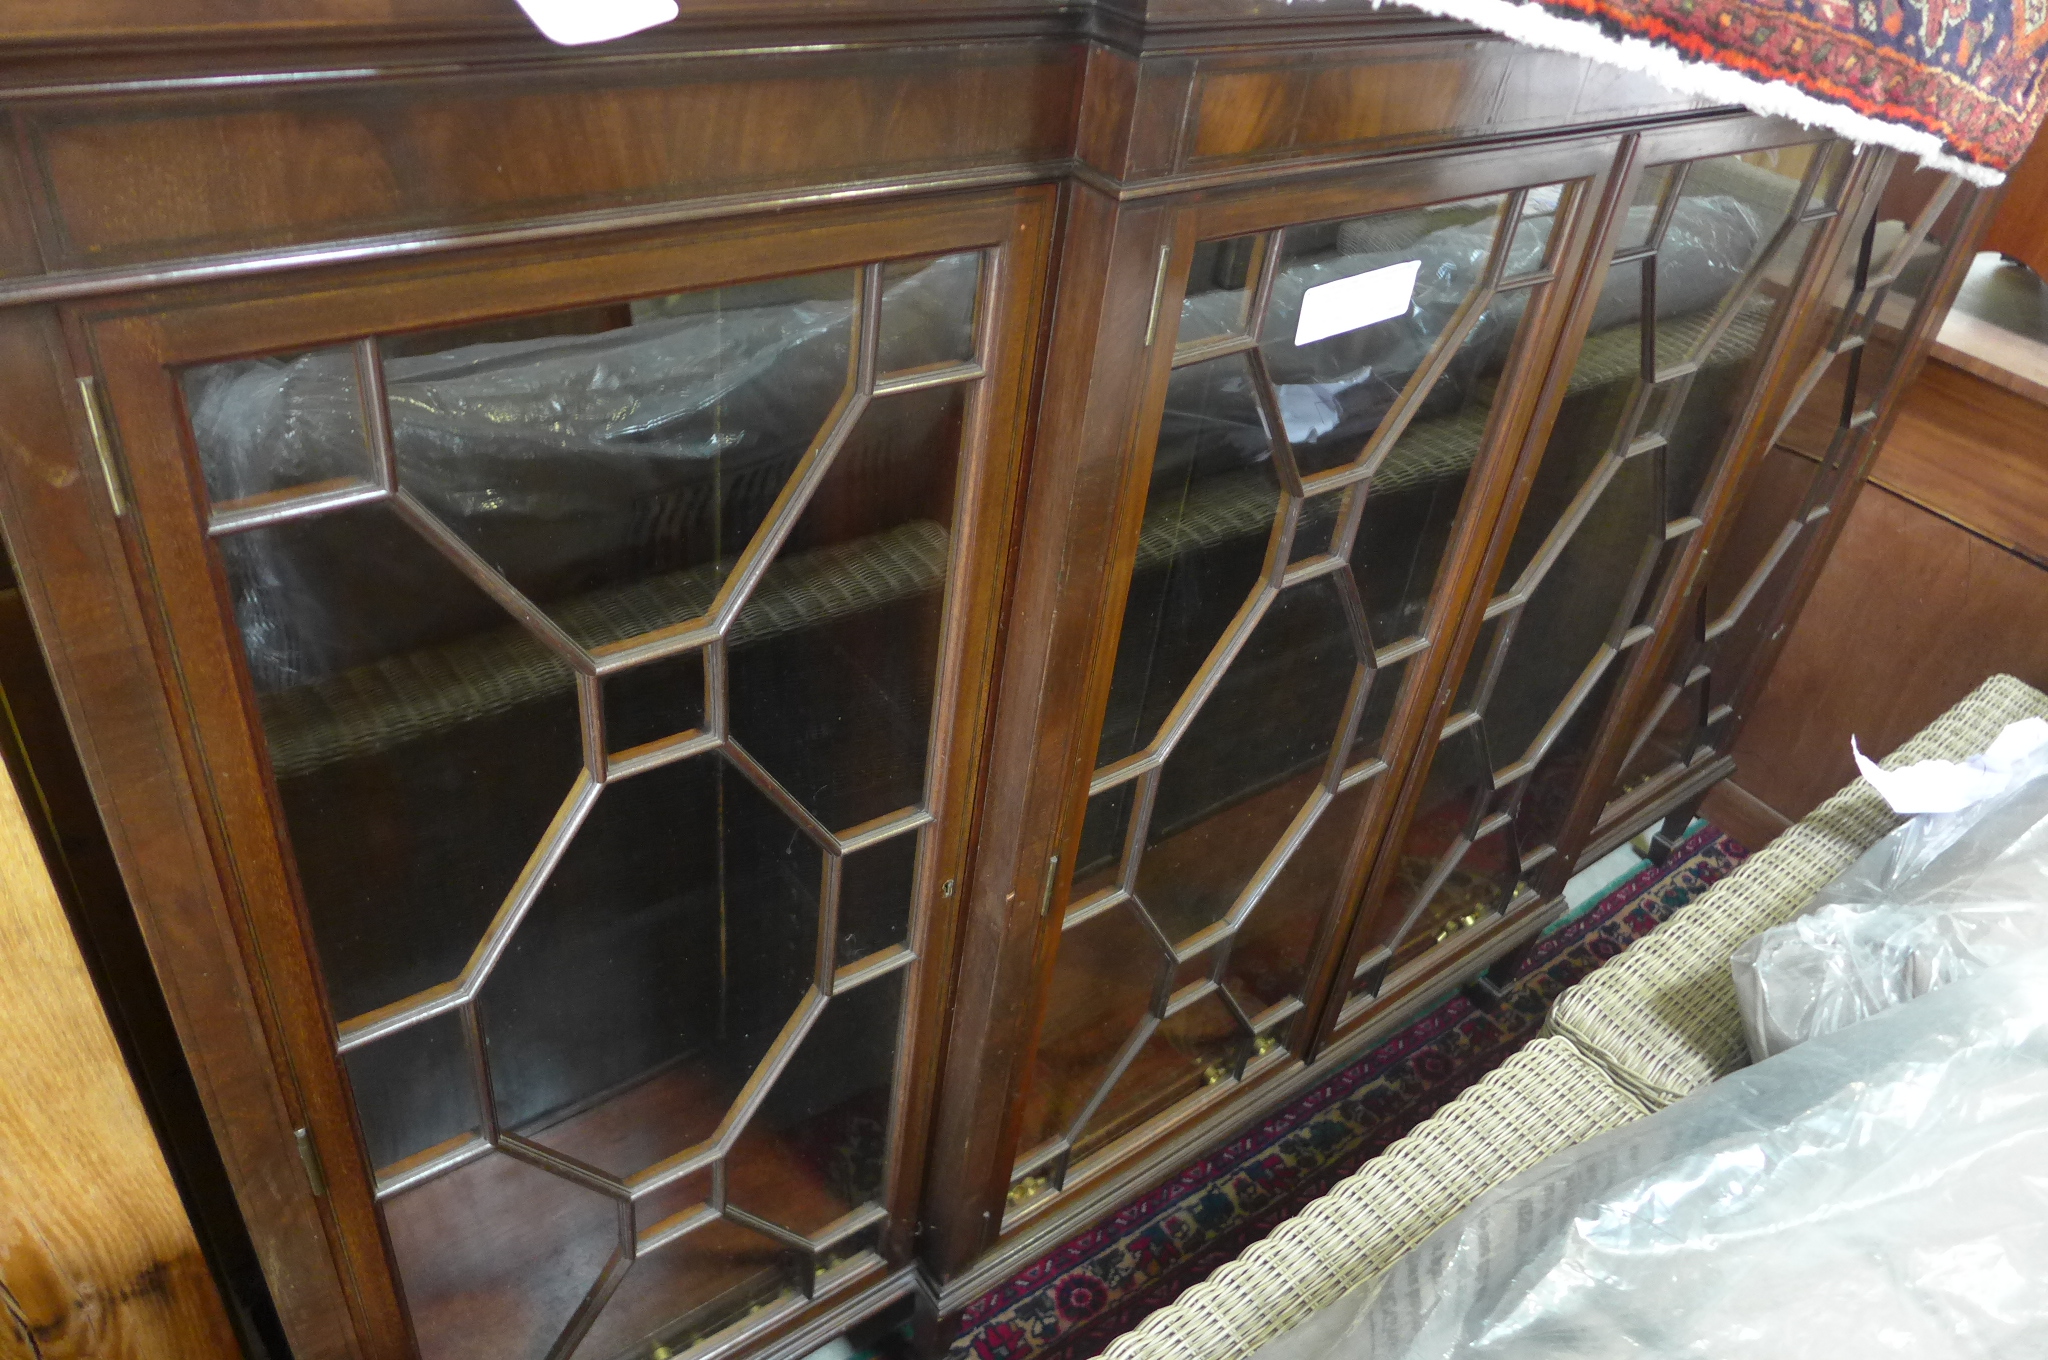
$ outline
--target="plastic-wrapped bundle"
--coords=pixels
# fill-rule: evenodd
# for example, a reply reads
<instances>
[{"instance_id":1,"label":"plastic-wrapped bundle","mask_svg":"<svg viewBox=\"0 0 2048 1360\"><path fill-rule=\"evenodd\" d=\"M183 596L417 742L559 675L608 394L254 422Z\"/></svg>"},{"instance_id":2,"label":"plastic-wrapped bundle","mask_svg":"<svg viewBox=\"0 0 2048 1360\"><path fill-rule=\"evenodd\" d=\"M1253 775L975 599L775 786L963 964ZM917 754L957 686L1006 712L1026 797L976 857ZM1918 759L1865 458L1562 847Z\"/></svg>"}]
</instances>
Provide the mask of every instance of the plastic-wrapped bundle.
<instances>
[{"instance_id":1,"label":"plastic-wrapped bundle","mask_svg":"<svg viewBox=\"0 0 2048 1360\"><path fill-rule=\"evenodd\" d=\"M1744 942L1730 961L1751 1056L1761 1060L2048 943L2048 745L2040 745L2004 770L2005 790L1953 813L1914 817L1878 843L1816 897L1806 914ZM2016 737L2048 736L2048 725L2032 719Z\"/></svg>"},{"instance_id":2,"label":"plastic-wrapped bundle","mask_svg":"<svg viewBox=\"0 0 2048 1360\"><path fill-rule=\"evenodd\" d=\"M1485 1195L1390 1268L1257 1352L1254 1360L1625 1360L1767 1356L1780 1360L1897 1356L1921 1360L2039 1356L2048 1327L2048 1122L2048 954L2036 953L1726 1077L1668 1108L1554 1156Z\"/></svg>"},{"instance_id":3,"label":"plastic-wrapped bundle","mask_svg":"<svg viewBox=\"0 0 2048 1360\"><path fill-rule=\"evenodd\" d=\"M1498 219L1491 215L1430 231L1405 245L1284 264L1276 275L1268 316L1275 319L1261 348L1276 385L1290 441L1362 441L1372 433L1479 280L1491 250ZM1749 267L1768 230L1755 210L1730 193L1683 197L1676 206L1658 259L1657 318L1666 319L1709 309L1731 290ZM1220 443L1255 458L1267 445L1242 373L1221 381L1243 388L1244 399L1218 402L1206 364L1177 369L1169 388L1159 448L1160 459ZM1291 325L1309 288L1410 261L1420 261L1411 305L1405 314L1303 346L1294 346ZM1520 290L1501 297L1490 308L1423 402L1416 418L1424 420L1461 408L1475 384L1502 364L1529 295ZM1593 334L1635 321L1640 308L1640 276L1630 269L1610 272L1590 328ZM1243 299L1233 292L1191 292L1183 304L1184 333L1219 334L1227 331ZM1505 276L1532 271L1542 263L1543 240L1528 232L1512 245ZM1630 209L1628 235L1646 237L1657 207L1650 203ZM1372 239L1366 234L1339 231L1338 246Z\"/></svg>"},{"instance_id":4,"label":"plastic-wrapped bundle","mask_svg":"<svg viewBox=\"0 0 2048 1360\"><path fill-rule=\"evenodd\" d=\"M401 484L532 598L546 603L653 573L728 561L742 549L848 383L853 275L840 273L738 291L749 304L699 311L708 294L633 304L634 324L583 334L465 345L442 353L386 357L385 376ZM378 561L411 555L391 526L329 517L294 526L286 540L267 530L223 542L251 667L259 691L304 684L397 651L436 644L506 620L480 600L437 600ZM186 399L212 494L221 501L305 484L368 465L352 363L344 350L213 365L186 374ZM948 322L971 312L980 256L969 253L935 260L891 285L883 296L881 348L899 368L932 360ZM906 437L903 457L924 452Z\"/></svg>"}]
</instances>

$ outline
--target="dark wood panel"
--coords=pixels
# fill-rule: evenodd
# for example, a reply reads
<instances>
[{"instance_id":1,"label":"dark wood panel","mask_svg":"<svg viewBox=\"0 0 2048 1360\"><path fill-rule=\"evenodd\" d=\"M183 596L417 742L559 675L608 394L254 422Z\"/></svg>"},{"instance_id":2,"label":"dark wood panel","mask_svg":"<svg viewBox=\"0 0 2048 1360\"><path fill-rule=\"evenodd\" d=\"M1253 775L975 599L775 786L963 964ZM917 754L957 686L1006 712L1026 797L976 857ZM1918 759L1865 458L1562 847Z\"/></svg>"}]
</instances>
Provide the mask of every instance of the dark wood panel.
<instances>
[{"instance_id":1,"label":"dark wood panel","mask_svg":"<svg viewBox=\"0 0 2048 1360\"><path fill-rule=\"evenodd\" d=\"M1072 147L1080 83L1080 52L1072 46L990 44L937 59L926 53L796 55L676 63L597 87L582 73L413 83L251 98L214 96L108 105L40 107L21 115L56 219L45 225L53 260L72 267L101 266L184 254L268 248L368 233L463 225L785 186L845 183L946 170L1057 161Z\"/></svg>"},{"instance_id":2,"label":"dark wood panel","mask_svg":"<svg viewBox=\"0 0 2048 1360\"><path fill-rule=\"evenodd\" d=\"M1283 155L1326 154L1369 143L1390 148L1426 141L1510 133L1535 127L1598 123L1707 107L1639 76L1614 72L1584 60L1485 38L1416 40L1285 58L1205 57L1195 74L1179 168L1192 170Z\"/></svg>"},{"instance_id":3,"label":"dark wood panel","mask_svg":"<svg viewBox=\"0 0 2048 1360\"><path fill-rule=\"evenodd\" d=\"M1950 365L1933 360L1905 393L1893 428L1872 469L1872 481L2036 562L2048 563L2048 408Z\"/></svg>"},{"instance_id":4,"label":"dark wood panel","mask_svg":"<svg viewBox=\"0 0 2048 1360\"><path fill-rule=\"evenodd\" d=\"M1737 774L1717 785L1709 792L1700 809L1700 815L1751 851L1763 848L1790 825L1789 820L1742 787Z\"/></svg>"},{"instance_id":5,"label":"dark wood panel","mask_svg":"<svg viewBox=\"0 0 2048 1360\"><path fill-rule=\"evenodd\" d=\"M2048 571L1881 488L1872 487L1858 501L1734 749L1743 790L1788 819L1798 819L1855 776L1849 745L1852 733L1872 755L1889 751L1959 700L1991 673L2008 672L2037 687L2048 687L2048 632L2032 624L2048 615Z\"/></svg>"}]
</instances>

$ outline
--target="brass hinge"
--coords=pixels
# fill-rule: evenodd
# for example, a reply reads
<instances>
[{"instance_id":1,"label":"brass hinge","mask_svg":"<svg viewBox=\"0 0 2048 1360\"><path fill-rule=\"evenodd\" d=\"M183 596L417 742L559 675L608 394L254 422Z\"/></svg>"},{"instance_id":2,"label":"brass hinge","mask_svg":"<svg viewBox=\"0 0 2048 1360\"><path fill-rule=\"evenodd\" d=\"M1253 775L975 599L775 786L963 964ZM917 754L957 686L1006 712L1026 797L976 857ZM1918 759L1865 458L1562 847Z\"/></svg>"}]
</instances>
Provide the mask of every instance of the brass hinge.
<instances>
[{"instance_id":1,"label":"brass hinge","mask_svg":"<svg viewBox=\"0 0 2048 1360\"><path fill-rule=\"evenodd\" d=\"M1145 336L1144 345L1149 348L1156 339L1171 252L1171 244L1161 247L1156 271L1154 288Z\"/></svg>"},{"instance_id":2,"label":"brass hinge","mask_svg":"<svg viewBox=\"0 0 2048 1360\"><path fill-rule=\"evenodd\" d=\"M327 1194L327 1185L321 1160L309 1128L302 1127L295 1130L295 1139L300 1157L312 1192L317 1197Z\"/></svg>"},{"instance_id":3,"label":"brass hinge","mask_svg":"<svg viewBox=\"0 0 2048 1360\"><path fill-rule=\"evenodd\" d=\"M1060 856L1056 853L1050 857L1042 890L1039 917L1043 920L1048 914L1055 890L1060 860Z\"/></svg>"},{"instance_id":4,"label":"brass hinge","mask_svg":"<svg viewBox=\"0 0 2048 1360\"><path fill-rule=\"evenodd\" d=\"M115 465L108 425L101 408L95 378L81 375L77 381L88 422L90 434L101 468L114 514L118 517L126 516L127 502Z\"/></svg>"}]
</instances>

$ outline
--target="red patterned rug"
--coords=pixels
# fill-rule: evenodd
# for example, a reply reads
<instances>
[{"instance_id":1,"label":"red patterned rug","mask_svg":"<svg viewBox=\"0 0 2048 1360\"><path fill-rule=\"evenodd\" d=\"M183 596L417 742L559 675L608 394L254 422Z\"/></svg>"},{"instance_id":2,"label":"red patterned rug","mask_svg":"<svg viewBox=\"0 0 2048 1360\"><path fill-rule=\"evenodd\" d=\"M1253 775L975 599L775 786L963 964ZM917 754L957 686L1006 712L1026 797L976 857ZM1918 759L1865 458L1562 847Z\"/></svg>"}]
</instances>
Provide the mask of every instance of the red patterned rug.
<instances>
[{"instance_id":1,"label":"red patterned rug","mask_svg":"<svg viewBox=\"0 0 2048 1360\"><path fill-rule=\"evenodd\" d=\"M1481 1010L1460 994L1449 997L1405 1030L1253 1130L1051 1253L969 1309L952 1360L1085 1360L1343 1179L1535 1036L1554 996L1655 926L1741 862L1747 851L1710 826L1690 836L1662 868L1645 868L1584 913L1551 930L1503 1001Z\"/></svg>"},{"instance_id":2,"label":"red patterned rug","mask_svg":"<svg viewBox=\"0 0 2048 1360\"><path fill-rule=\"evenodd\" d=\"M1480 25L1527 44L1571 52L1646 73L1672 89L1830 129L1859 142L1892 146L1981 184L1998 184L2027 148L2048 109L2048 0L1527 0L1415 0L1424 10Z\"/></svg>"}]
</instances>

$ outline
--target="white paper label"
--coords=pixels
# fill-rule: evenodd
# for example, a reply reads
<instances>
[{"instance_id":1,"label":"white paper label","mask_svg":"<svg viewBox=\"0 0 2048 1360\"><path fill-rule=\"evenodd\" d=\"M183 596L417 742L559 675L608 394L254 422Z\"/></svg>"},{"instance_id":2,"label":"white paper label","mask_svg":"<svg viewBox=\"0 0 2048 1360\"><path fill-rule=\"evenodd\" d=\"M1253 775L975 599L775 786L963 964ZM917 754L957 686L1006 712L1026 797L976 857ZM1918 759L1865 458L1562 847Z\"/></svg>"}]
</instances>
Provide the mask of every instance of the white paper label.
<instances>
[{"instance_id":1,"label":"white paper label","mask_svg":"<svg viewBox=\"0 0 2048 1360\"><path fill-rule=\"evenodd\" d=\"M1420 265L1417 259L1312 287L1304 291L1294 344L1300 346L1405 314L1409 310Z\"/></svg>"},{"instance_id":2,"label":"white paper label","mask_svg":"<svg viewBox=\"0 0 2048 1360\"><path fill-rule=\"evenodd\" d=\"M543 35L560 45L578 45L606 41L674 20L679 14L678 0L516 0Z\"/></svg>"},{"instance_id":3,"label":"white paper label","mask_svg":"<svg viewBox=\"0 0 2048 1360\"><path fill-rule=\"evenodd\" d=\"M2048 721L2030 717L2007 725L1984 753L1959 762L1934 759L1887 772L1863 754L1852 735L1852 753L1859 771L1898 815L1951 814L2002 793L2036 772L2027 763L2048 744Z\"/></svg>"}]
</instances>

